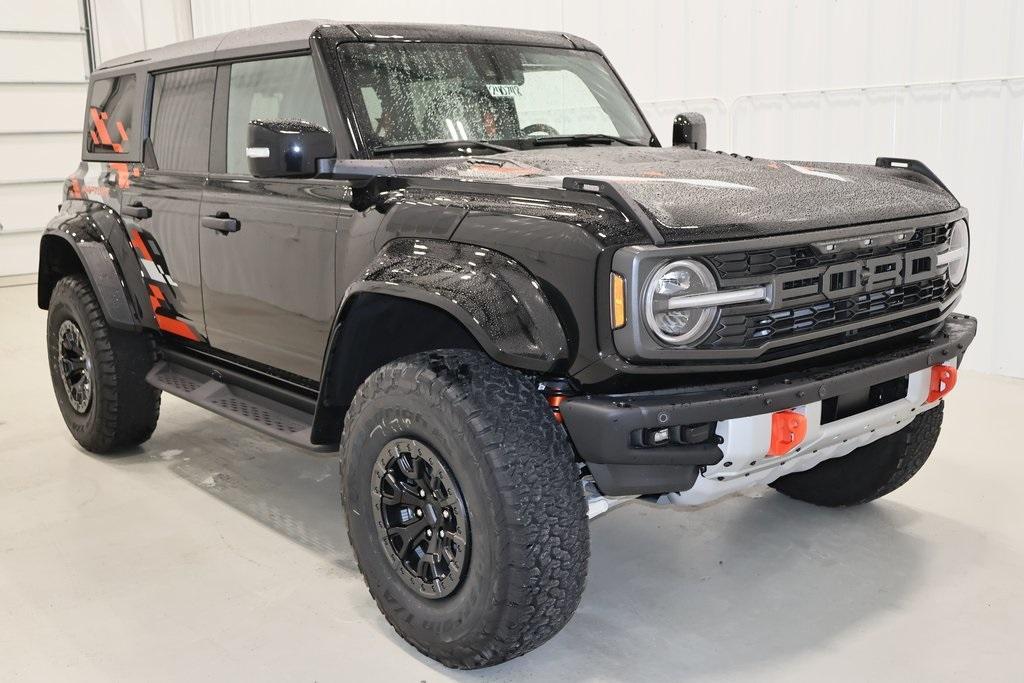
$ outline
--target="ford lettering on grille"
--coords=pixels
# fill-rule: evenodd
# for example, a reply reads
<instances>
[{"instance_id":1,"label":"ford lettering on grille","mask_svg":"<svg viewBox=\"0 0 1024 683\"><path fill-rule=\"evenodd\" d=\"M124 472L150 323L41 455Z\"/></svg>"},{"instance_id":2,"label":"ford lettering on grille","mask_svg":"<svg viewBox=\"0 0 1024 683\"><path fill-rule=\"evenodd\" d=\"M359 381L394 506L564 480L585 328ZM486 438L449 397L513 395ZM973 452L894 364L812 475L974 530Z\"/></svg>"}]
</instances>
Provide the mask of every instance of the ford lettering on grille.
<instances>
[{"instance_id":1,"label":"ford lettering on grille","mask_svg":"<svg viewBox=\"0 0 1024 683\"><path fill-rule=\"evenodd\" d=\"M928 249L911 252L900 253L868 259L836 264L827 268L819 279L821 293L830 299L844 298L860 293L878 291L901 285L928 279L936 275L936 261L937 249ZM794 278L782 278L784 290L786 282L792 282Z\"/></svg>"}]
</instances>

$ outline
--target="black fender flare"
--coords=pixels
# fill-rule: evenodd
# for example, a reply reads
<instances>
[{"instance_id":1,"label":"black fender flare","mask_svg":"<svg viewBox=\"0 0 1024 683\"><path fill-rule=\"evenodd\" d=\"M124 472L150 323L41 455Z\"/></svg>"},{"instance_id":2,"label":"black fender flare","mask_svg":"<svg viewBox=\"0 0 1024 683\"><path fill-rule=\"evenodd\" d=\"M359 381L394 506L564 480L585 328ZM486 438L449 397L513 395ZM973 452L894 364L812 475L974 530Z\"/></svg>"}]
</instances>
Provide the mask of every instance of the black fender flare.
<instances>
[{"instance_id":1,"label":"black fender flare","mask_svg":"<svg viewBox=\"0 0 1024 683\"><path fill-rule=\"evenodd\" d=\"M522 265L504 254L480 246L435 239L397 238L385 244L359 280L347 288L336 313L324 359L314 425L314 441L336 439L342 413L347 409L351 389L361 379L346 377L345 360L336 357L348 329L346 320L355 303L367 295L409 300L435 308L463 328L484 352L499 363L531 372L550 372L568 364L569 348L563 327L542 286Z\"/></svg>"},{"instance_id":2,"label":"black fender flare","mask_svg":"<svg viewBox=\"0 0 1024 683\"><path fill-rule=\"evenodd\" d=\"M520 264L508 256L477 245L430 239L397 238L384 245L361 279L347 289L336 320L336 330L342 327L345 305L361 292L373 292L408 298L436 306L456 318L473 336L485 352L500 363L532 371L549 371L568 357L568 343L560 321L539 282Z\"/></svg>"},{"instance_id":3,"label":"black fender flare","mask_svg":"<svg viewBox=\"0 0 1024 683\"><path fill-rule=\"evenodd\" d=\"M63 214L51 220L41 236L40 243L37 291L38 306L43 309L48 308L50 295L55 284L65 273L67 264L60 262L70 250L78 260L96 295L106 320L116 328L133 331L141 330L146 325L146 310L131 293L126 275L121 267L117 245L125 229L107 207L91 209L71 214ZM109 221L117 222L119 230L114 232L111 225L99 225Z\"/></svg>"}]
</instances>

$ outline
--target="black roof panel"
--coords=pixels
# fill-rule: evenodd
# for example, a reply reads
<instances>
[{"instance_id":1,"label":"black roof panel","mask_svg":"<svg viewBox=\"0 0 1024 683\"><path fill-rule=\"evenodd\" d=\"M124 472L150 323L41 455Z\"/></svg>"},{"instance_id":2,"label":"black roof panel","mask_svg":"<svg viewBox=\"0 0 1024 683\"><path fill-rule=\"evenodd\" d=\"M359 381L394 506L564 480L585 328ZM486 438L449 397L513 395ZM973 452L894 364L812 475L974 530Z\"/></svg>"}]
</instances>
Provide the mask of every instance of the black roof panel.
<instances>
[{"instance_id":1,"label":"black roof panel","mask_svg":"<svg viewBox=\"0 0 1024 683\"><path fill-rule=\"evenodd\" d=\"M348 41L449 42L513 44L568 48L577 47L596 50L596 46L580 38L559 32L450 24L378 23L353 23L345 26L355 34L347 38L342 32L335 36L329 28L324 31L325 35L331 33L330 37Z\"/></svg>"},{"instance_id":2,"label":"black roof panel","mask_svg":"<svg viewBox=\"0 0 1024 683\"><path fill-rule=\"evenodd\" d=\"M381 23L346 23L335 21L308 19L253 27L181 42L116 58L103 63L97 70L111 70L145 63L149 68L201 62L248 53L281 52L306 48L312 33L318 29L324 38L341 42L368 41L456 42L514 44L586 49L600 52L598 48L590 42L572 35L557 32L446 24Z\"/></svg>"}]
</instances>

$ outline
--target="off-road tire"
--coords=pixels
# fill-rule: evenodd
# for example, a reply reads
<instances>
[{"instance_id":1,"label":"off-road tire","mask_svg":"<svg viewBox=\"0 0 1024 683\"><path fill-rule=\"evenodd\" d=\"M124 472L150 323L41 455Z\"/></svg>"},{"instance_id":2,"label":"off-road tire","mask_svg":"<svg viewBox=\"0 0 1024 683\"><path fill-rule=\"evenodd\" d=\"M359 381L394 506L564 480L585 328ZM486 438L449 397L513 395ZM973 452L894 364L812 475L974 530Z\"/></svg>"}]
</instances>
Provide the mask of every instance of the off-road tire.
<instances>
[{"instance_id":1,"label":"off-road tire","mask_svg":"<svg viewBox=\"0 0 1024 683\"><path fill-rule=\"evenodd\" d=\"M452 668L474 669L501 663L534 649L555 635L573 615L584 589L589 553L589 533L585 503L571 445L533 381L521 373L498 364L481 353L460 349L414 354L379 368L362 384L346 416L342 440L341 485L350 541L360 569L379 609L399 634L422 653ZM384 446L399 437L415 438L442 456L464 496L469 522L469 561L462 579L452 594L431 600L417 593L389 560L376 528L372 483L374 463Z\"/></svg>"},{"instance_id":2,"label":"off-road tire","mask_svg":"<svg viewBox=\"0 0 1024 683\"><path fill-rule=\"evenodd\" d=\"M88 451L99 454L107 454L143 443L150 438L158 421L160 405L160 391L147 383L145 377L156 359L152 339L146 334L113 329L108 324L88 280L78 274L61 278L52 292L47 316L47 344L51 378L59 407L72 436ZM81 332L91 365L92 379L92 397L87 409L82 414L73 408L62 380L58 360L58 332L66 319L72 321Z\"/></svg>"},{"instance_id":3,"label":"off-road tire","mask_svg":"<svg viewBox=\"0 0 1024 683\"><path fill-rule=\"evenodd\" d=\"M792 498L822 506L839 507L863 504L888 494L904 484L921 469L935 446L943 418L943 403L919 415L908 425L899 431L855 450L846 456L824 461L810 470L787 475L770 484L773 488Z\"/></svg>"}]
</instances>

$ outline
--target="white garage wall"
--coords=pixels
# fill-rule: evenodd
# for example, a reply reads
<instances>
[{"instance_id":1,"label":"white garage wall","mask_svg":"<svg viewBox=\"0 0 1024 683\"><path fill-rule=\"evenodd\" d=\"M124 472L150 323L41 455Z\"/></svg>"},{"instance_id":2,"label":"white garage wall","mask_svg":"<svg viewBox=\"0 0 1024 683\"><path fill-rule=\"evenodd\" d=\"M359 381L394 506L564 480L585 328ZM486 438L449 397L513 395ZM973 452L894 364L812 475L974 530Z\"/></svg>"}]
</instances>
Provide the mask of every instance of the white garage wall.
<instances>
[{"instance_id":1,"label":"white garage wall","mask_svg":"<svg viewBox=\"0 0 1024 683\"><path fill-rule=\"evenodd\" d=\"M38 232L45 220L55 212L63 179L74 167L80 141L77 132L81 126L88 65L85 36L81 29L80 0L36 0L19 7L18 12L0 12L0 159L5 160L0 166L0 275L31 272L36 268Z\"/></svg>"},{"instance_id":2,"label":"white garage wall","mask_svg":"<svg viewBox=\"0 0 1024 683\"><path fill-rule=\"evenodd\" d=\"M189 0L92 0L93 18L98 64L119 56L192 38L192 22Z\"/></svg>"}]
</instances>

